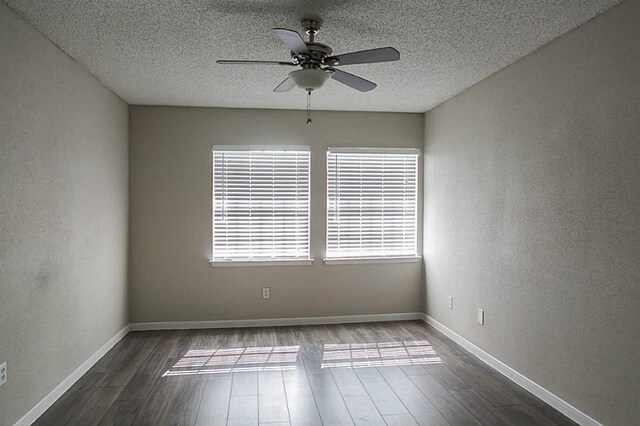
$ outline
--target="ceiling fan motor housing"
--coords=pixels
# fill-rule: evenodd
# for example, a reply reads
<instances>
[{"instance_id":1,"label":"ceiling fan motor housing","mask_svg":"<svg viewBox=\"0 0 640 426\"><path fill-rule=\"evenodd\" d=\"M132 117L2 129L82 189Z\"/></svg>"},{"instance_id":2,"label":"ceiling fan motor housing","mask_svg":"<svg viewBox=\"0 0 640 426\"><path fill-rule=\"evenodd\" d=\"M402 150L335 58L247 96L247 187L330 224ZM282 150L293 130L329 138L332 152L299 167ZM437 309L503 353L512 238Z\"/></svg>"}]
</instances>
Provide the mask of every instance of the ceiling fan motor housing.
<instances>
[{"instance_id":1,"label":"ceiling fan motor housing","mask_svg":"<svg viewBox=\"0 0 640 426\"><path fill-rule=\"evenodd\" d=\"M327 45L320 43L311 42L307 42L306 45L309 51L309 55L298 55L302 57L300 61L301 65L305 68L318 68L325 63L324 59L328 57L332 54L332 49Z\"/></svg>"}]
</instances>

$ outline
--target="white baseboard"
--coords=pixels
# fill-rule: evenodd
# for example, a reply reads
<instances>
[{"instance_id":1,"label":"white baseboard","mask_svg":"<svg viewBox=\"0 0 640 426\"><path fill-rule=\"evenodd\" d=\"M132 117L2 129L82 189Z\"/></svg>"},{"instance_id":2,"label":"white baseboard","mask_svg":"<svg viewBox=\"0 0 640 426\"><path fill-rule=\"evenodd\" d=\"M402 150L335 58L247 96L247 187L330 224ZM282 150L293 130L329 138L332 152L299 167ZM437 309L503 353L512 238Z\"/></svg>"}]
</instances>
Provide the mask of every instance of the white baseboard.
<instances>
[{"instance_id":1,"label":"white baseboard","mask_svg":"<svg viewBox=\"0 0 640 426\"><path fill-rule=\"evenodd\" d=\"M422 319L427 323L446 336L460 345L488 365L531 393L556 409L574 421L583 426L604 426L597 421L554 394L518 372L483 350L455 332L426 314L422 314Z\"/></svg>"},{"instance_id":2,"label":"white baseboard","mask_svg":"<svg viewBox=\"0 0 640 426\"><path fill-rule=\"evenodd\" d=\"M52 405L80 378L118 342L129 332L131 326L127 325L115 335L92 355L67 377L46 396L19 420L13 426L29 426L34 422Z\"/></svg>"},{"instance_id":3,"label":"white baseboard","mask_svg":"<svg viewBox=\"0 0 640 426\"><path fill-rule=\"evenodd\" d=\"M131 331L193 329L222 328L257 327L282 326L349 323L370 322L398 321L409 320L422 320L424 314L420 312L404 313L334 316L308 317L234 320L189 321L160 322L130 323Z\"/></svg>"}]
</instances>

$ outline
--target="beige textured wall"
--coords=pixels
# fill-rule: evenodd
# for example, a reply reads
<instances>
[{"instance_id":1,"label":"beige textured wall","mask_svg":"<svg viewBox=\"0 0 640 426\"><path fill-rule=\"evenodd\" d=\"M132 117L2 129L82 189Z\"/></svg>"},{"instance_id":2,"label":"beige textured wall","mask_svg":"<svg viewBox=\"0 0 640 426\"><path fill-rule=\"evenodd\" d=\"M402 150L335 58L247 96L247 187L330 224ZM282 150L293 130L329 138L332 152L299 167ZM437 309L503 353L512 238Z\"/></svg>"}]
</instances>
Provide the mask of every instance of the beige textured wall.
<instances>
[{"instance_id":1,"label":"beige textured wall","mask_svg":"<svg viewBox=\"0 0 640 426\"><path fill-rule=\"evenodd\" d=\"M130 112L130 191L131 195L130 236L131 322L271 318L409 312L421 311L421 263L325 266L323 262L325 226L325 172L326 150L328 146L421 147L423 140L423 114L313 112L313 125L305 125L305 111L220 109L132 106ZM210 267L208 261L211 255L211 147L232 144L298 144L312 146L311 179L311 254L316 260L312 266ZM271 287L271 300L261 300L262 286Z\"/></svg>"},{"instance_id":2,"label":"beige textured wall","mask_svg":"<svg viewBox=\"0 0 640 426\"><path fill-rule=\"evenodd\" d=\"M0 2L0 362L8 361L8 382L0 388L0 425L12 425L127 323L126 270L128 188L127 183L128 106L45 38L29 26Z\"/></svg>"},{"instance_id":3,"label":"beige textured wall","mask_svg":"<svg viewBox=\"0 0 640 426\"><path fill-rule=\"evenodd\" d=\"M640 411L640 217L640 2L629 0L471 88L428 113L425 130L425 258L428 314L534 381L606 425L638 425ZM476 308L485 308L486 322L483 327L476 323ZM454 310L447 310L448 295L454 296Z\"/></svg>"}]
</instances>

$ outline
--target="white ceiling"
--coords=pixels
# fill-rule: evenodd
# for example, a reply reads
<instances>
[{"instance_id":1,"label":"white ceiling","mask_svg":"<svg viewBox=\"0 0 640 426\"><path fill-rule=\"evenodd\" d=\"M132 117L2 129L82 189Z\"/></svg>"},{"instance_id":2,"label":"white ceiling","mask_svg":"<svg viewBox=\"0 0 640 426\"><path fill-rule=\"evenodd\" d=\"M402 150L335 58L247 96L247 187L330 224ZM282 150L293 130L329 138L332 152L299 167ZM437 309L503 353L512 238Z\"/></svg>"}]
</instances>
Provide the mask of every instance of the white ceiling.
<instances>
[{"instance_id":1,"label":"white ceiling","mask_svg":"<svg viewBox=\"0 0 640 426\"><path fill-rule=\"evenodd\" d=\"M379 87L372 92L361 93L331 80L313 95L314 109L424 112L612 6L620 0L401 0L116 0L5 0L8 5L130 104L210 106L222 107L303 109L306 105L305 93L299 89L277 94L271 91L292 70L288 67L222 66L215 63L215 59L289 60L289 52L271 32L272 26L299 30L301 17L314 16L324 19L323 29L315 40L330 45L336 54L384 46L395 46L401 53L400 62L342 67L347 71L376 82Z\"/></svg>"}]
</instances>

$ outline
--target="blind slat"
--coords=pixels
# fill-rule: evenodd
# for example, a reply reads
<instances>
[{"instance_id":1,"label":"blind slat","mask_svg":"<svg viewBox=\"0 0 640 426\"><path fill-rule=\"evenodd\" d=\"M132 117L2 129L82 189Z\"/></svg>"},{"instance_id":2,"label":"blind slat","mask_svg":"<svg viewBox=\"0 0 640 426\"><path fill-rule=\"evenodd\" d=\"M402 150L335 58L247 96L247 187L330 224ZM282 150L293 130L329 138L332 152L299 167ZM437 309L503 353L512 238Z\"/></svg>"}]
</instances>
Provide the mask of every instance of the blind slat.
<instances>
[{"instance_id":1,"label":"blind slat","mask_svg":"<svg viewBox=\"0 0 640 426\"><path fill-rule=\"evenodd\" d=\"M213 150L213 260L309 259L309 207L310 151L253 151Z\"/></svg>"},{"instance_id":2,"label":"blind slat","mask_svg":"<svg viewBox=\"0 0 640 426\"><path fill-rule=\"evenodd\" d=\"M360 152L354 150L330 150L327 154L327 258L358 257L413 256L417 255L417 193L418 155L417 151L384 152L366 151Z\"/></svg>"}]
</instances>

